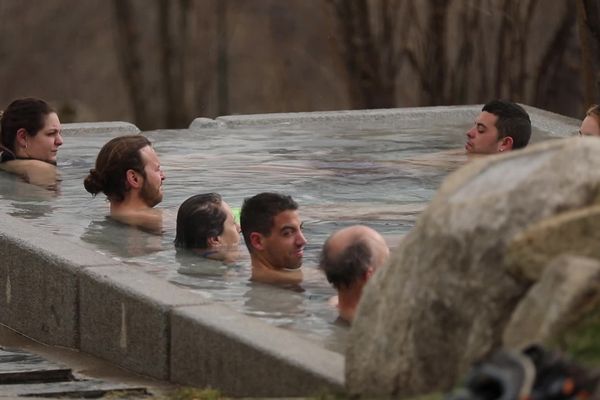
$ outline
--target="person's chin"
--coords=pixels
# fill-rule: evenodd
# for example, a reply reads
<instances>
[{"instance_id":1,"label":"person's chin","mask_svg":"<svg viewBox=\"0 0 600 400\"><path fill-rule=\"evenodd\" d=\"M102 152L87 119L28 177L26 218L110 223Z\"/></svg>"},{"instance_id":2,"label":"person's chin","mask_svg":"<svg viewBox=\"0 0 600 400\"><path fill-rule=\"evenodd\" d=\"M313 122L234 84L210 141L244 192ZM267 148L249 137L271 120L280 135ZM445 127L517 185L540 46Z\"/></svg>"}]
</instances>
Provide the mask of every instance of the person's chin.
<instances>
[{"instance_id":1,"label":"person's chin","mask_svg":"<svg viewBox=\"0 0 600 400\"><path fill-rule=\"evenodd\" d=\"M285 269L292 270L298 269L302 267L302 264L303 258L301 255L300 257L296 257L293 261L287 265Z\"/></svg>"}]
</instances>

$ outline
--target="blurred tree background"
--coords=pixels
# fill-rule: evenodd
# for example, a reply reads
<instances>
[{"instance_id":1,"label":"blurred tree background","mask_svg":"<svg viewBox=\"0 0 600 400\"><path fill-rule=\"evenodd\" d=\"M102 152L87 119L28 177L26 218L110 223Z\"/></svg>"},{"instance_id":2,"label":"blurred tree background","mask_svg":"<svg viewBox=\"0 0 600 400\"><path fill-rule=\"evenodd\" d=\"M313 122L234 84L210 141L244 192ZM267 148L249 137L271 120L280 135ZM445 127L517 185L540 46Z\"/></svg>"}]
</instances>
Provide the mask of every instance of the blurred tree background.
<instances>
[{"instance_id":1,"label":"blurred tree background","mask_svg":"<svg viewBox=\"0 0 600 400\"><path fill-rule=\"evenodd\" d=\"M195 117L238 114L465 104L483 103L498 96L579 118L590 103L599 102L600 86L600 0L151 0L52 0L44 1L1 0L0 5L0 100L2 108L18 96L39 96L52 102L59 110L62 121L127 120L144 129L187 127Z\"/></svg>"}]
</instances>

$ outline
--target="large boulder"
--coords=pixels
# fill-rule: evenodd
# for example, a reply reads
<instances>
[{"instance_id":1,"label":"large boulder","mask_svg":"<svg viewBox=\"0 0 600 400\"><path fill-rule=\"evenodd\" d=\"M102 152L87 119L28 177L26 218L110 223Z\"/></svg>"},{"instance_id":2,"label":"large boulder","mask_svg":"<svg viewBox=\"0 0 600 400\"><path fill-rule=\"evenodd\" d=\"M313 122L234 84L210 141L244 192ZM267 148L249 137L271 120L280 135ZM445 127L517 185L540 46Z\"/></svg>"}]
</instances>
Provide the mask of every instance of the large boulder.
<instances>
[{"instance_id":1,"label":"large boulder","mask_svg":"<svg viewBox=\"0 0 600 400\"><path fill-rule=\"evenodd\" d=\"M389 267L380 269L366 287L351 333L346 360L346 380L349 391L354 394L406 396L450 388L467 370L470 364L501 344L503 331L515 307L531 285L531 281L515 277L506 268L505 255L508 241L534 223L557 214L598 203L600 190L600 141L596 138L572 138L544 142L525 149L497 156L490 156L472 161L448 177L415 226L394 252Z\"/></svg>"},{"instance_id":2,"label":"large boulder","mask_svg":"<svg viewBox=\"0 0 600 400\"><path fill-rule=\"evenodd\" d=\"M568 338L577 336L577 326L592 316L597 320L600 315L600 261L584 257L563 255L555 259L544 269L539 281L535 283L518 305L504 331L504 346L517 349L521 349L533 343L562 347L561 350L567 351Z\"/></svg>"},{"instance_id":3,"label":"large boulder","mask_svg":"<svg viewBox=\"0 0 600 400\"><path fill-rule=\"evenodd\" d=\"M528 279L534 282L539 280L543 274L546 267L553 259L562 254L573 254L600 259L600 204L566 212L545 219L534 224L515 236L508 245L506 257L507 266L510 271L521 278Z\"/></svg>"}]
</instances>

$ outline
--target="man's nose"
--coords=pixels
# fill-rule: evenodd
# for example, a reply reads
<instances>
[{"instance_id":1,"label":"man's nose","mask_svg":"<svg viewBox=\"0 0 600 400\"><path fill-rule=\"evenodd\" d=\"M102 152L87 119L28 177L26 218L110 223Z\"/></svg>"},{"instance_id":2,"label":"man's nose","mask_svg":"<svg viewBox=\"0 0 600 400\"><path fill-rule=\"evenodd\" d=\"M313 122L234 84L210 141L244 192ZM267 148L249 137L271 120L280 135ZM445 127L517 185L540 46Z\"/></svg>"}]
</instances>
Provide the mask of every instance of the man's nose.
<instances>
[{"instance_id":1,"label":"man's nose","mask_svg":"<svg viewBox=\"0 0 600 400\"><path fill-rule=\"evenodd\" d=\"M469 129L466 133L467 137L472 138L474 137L475 128L473 128Z\"/></svg>"},{"instance_id":2,"label":"man's nose","mask_svg":"<svg viewBox=\"0 0 600 400\"><path fill-rule=\"evenodd\" d=\"M296 239L296 244L301 246L306 244L307 242L306 238L305 237L301 231L299 231L297 236Z\"/></svg>"}]
</instances>

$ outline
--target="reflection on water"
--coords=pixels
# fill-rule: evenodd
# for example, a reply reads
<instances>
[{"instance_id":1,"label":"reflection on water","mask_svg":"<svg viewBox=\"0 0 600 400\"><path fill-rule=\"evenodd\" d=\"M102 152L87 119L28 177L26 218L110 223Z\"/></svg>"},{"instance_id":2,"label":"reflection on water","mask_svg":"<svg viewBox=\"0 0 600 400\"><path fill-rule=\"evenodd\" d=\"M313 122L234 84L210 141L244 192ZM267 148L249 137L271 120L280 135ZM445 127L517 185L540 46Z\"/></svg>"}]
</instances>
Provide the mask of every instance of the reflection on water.
<instances>
[{"instance_id":1,"label":"reflection on water","mask_svg":"<svg viewBox=\"0 0 600 400\"><path fill-rule=\"evenodd\" d=\"M464 126L433 126L428 129L406 129L401 131L385 128L349 126L338 123L334 126L296 127L287 125L280 129L235 129L195 132L187 130L150 132L146 135L153 141L166 175L164 185L165 197L161 206L173 220L162 237L125 227L106 218L109 206L102 196L93 199L83 188L82 182L92 165L99 150L110 136L87 137L67 136L61 150L59 165L62 177L61 195L54 196L5 176L0 176L0 211L30 219L34 225L50 230L66 239L108 255L136 268L146 271L245 313L285 328L292 329L337 351L343 351L347 328L334 324L338 313L327 302L335 293L316 266L319 250L326 237L334 230L357 223L365 224L381 232L392 247L407 233L445 176L467 160L462 150L465 130L471 124L467 120ZM264 191L276 191L292 195L299 205L309 243L305 251L304 269L306 278L302 292L249 282L250 268L247 254L234 266L224 266L202 258L176 251L173 244L175 234L174 223L177 207L189 196L205 192L219 192L232 207L240 207L243 199Z\"/></svg>"},{"instance_id":2,"label":"reflection on water","mask_svg":"<svg viewBox=\"0 0 600 400\"><path fill-rule=\"evenodd\" d=\"M122 224L108 217L103 218L105 219L91 221L81 236L81 240L92 245L95 249L99 250L104 254L115 256L121 258L143 257L151 253L163 250L162 240L159 236L149 233L137 228Z\"/></svg>"},{"instance_id":3,"label":"reflection on water","mask_svg":"<svg viewBox=\"0 0 600 400\"><path fill-rule=\"evenodd\" d=\"M33 185L23 182L21 178L6 172L0 171L0 198L4 200L0 204L0 210L10 215L21 218L36 220L51 215L54 209L53 201L58 195L57 190L48 190L39 186Z\"/></svg>"}]
</instances>

